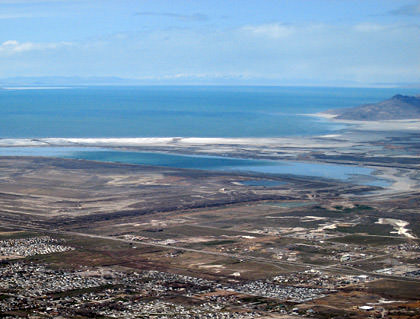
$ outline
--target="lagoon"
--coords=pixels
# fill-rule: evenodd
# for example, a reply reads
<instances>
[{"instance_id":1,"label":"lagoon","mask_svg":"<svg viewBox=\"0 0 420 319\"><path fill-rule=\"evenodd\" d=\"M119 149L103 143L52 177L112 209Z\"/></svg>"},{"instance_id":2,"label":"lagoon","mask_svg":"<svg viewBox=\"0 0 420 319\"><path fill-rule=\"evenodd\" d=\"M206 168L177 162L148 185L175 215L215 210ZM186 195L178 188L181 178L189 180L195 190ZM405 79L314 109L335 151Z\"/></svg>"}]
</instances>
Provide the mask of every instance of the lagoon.
<instances>
[{"instance_id":1,"label":"lagoon","mask_svg":"<svg viewBox=\"0 0 420 319\"><path fill-rule=\"evenodd\" d=\"M103 148L85 147L0 147L0 156L36 156L66 158L121 163L147 165L169 167L191 169L212 170L230 172L244 172L268 174L310 176L322 178L327 178L350 182L363 185L382 186L388 185L387 181L380 179L371 174L375 171L370 168L357 166L291 161L266 160L256 159L243 159L227 157L195 155L186 155L163 153L119 150Z\"/></svg>"}]
</instances>

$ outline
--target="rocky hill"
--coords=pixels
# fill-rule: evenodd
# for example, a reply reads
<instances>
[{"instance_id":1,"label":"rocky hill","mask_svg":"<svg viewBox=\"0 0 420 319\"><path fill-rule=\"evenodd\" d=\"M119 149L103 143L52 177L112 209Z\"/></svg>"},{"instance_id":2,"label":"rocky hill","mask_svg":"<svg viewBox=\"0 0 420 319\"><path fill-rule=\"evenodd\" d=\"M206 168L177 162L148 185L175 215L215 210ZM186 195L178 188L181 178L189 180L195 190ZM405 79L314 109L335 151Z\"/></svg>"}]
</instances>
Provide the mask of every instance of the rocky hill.
<instances>
[{"instance_id":1,"label":"rocky hill","mask_svg":"<svg viewBox=\"0 0 420 319\"><path fill-rule=\"evenodd\" d=\"M406 96L398 94L389 99L377 103L362 105L357 107L346 109L334 110L328 113L337 114L337 119L350 120L368 121L381 120L411 119L420 119L420 96Z\"/></svg>"}]
</instances>

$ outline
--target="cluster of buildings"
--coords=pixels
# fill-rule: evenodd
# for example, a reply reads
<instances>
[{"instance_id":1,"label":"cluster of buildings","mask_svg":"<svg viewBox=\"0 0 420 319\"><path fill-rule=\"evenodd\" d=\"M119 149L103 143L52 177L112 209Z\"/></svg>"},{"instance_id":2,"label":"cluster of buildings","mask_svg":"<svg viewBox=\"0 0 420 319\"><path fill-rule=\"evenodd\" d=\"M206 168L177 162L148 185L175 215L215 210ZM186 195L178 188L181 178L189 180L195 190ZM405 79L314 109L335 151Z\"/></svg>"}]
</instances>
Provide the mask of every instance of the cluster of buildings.
<instances>
[{"instance_id":1,"label":"cluster of buildings","mask_svg":"<svg viewBox=\"0 0 420 319\"><path fill-rule=\"evenodd\" d=\"M220 306L215 303L207 302L199 305L189 306L178 304L176 304L155 300L151 302L139 301L141 302L132 303L128 301L120 301L121 309L107 309L99 312L99 314L105 316L113 318L139 318L139 314L143 314L146 318L158 318L193 319L197 318L204 319L234 319L257 318L261 316L255 312L242 313L238 312L223 311Z\"/></svg>"},{"instance_id":2,"label":"cluster of buildings","mask_svg":"<svg viewBox=\"0 0 420 319\"><path fill-rule=\"evenodd\" d=\"M155 271L132 272L126 273L104 268L94 270L90 269L72 270L59 270L32 263L26 263L22 261L9 261L0 265L0 314L6 314L18 311L27 311L29 316L83 316L89 317L98 315L114 318L172 318L226 319L231 318L259 318L259 313L251 309L233 311L218 303L205 298L198 302L191 304L188 300L198 300L190 297L203 295L225 287L215 282L204 279ZM174 298L179 300L172 303Z\"/></svg>"},{"instance_id":3,"label":"cluster of buildings","mask_svg":"<svg viewBox=\"0 0 420 319\"><path fill-rule=\"evenodd\" d=\"M16 239L12 239L0 240L0 260L4 259L20 257L26 257L35 255L46 254L69 251L75 249L65 245L63 241L52 238L49 236L38 236L40 237L20 238Z\"/></svg>"},{"instance_id":4,"label":"cluster of buildings","mask_svg":"<svg viewBox=\"0 0 420 319\"><path fill-rule=\"evenodd\" d=\"M267 280L261 280L257 281L253 281L239 286L239 292L254 295L256 295L269 298L273 298L290 301L299 303L317 298L323 297L325 293L327 293L329 289L320 288L316 288L300 287L285 285L279 285Z\"/></svg>"},{"instance_id":5,"label":"cluster of buildings","mask_svg":"<svg viewBox=\"0 0 420 319\"><path fill-rule=\"evenodd\" d=\"M340 275L342 276L328 274L320 270L311 269L306 271L290 273L286 275L279 275L274 277L273 280L276 283L284 285L290 285L303 287L320 288L325 288L330 289L330 291L353 284L365 283L376 279L376 277L365 275Z\"/></svg>"},{"instance_id":6,"label":"cluster of buildings","mask_svg":"<svg viewBox=\"0 0 420 319\"><path fill-rule=\"evenodd\" d=\"M356 284L376 279L366 275L357 275L334 276L320 270L299 271L264 280L248 281L235 280L224 282L220 282L194 277L157 271L125 272L106 267L94 268L83 267L78 269L56 269L22 260L4 260L0 265L0 314L11 314L17 311L26 311L29 318L38 316L57 317L86 317L103 316L109 318L186 318L209 319L258 318L268 311L285 314L293 314L293 309L288 309L285 304L300 303L319 298L349 284ZM4 240L0 241L0 253L4 256L28 256L73 250L63 242L47 236ZM412 275L417 276L416 269L412 269ZM271 306L264 307L265 302Z\"/></svg>"},{"instance_id":7,"label":"cluster of buildings","mask_svg":"<svg viewBox=\"0 0 420 319\"><path fill-rule=\"evenodd\" d=\"M409 265L402 263L400 263L392 266L375 270L375 272L379 274L390 275L396 275L411 278L420 278L420 268L414 265ZM391 262L393 261L392 259Z\"/></svg>"},{"instance_id":8,"label":"cluster of buildings","mask_svg":"<svg viewBox=\"0 0 420 319\"><path fill-rule=\"evenodd\" d=\"M402 243L396 246L390 246L386 248L391 249L393 249L394 248L399 251L416 251L420 252L420 244L416 242L404 242L406 243Z\"/></svg>"},{"instance_id":9,"label":"cluster of buildings","mask_svg":"<svg viewBox=\"0 0 420 319\"><path fill-rule=\"evenodd\" d=\"M112 280L101 277L86 276L81 272L50 269L42 265L34 264L29 264L18 262L13 263L9 263L0 268L0 290L20 293L27 297L45 296L45 295L77 289L83 289L100 286L112 283Z\"/></svg>"}]
</instances>

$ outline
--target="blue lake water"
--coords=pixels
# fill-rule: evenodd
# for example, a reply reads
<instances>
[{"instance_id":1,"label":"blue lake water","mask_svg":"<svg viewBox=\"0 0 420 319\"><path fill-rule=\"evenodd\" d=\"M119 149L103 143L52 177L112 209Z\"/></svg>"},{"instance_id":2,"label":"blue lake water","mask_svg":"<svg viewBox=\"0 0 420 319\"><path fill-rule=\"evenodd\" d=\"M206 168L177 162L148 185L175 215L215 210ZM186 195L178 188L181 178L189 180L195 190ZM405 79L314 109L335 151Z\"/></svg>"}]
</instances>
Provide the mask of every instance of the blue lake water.
<instances>
[{"instance_id":1,"label":"blue lake water","mask_svg":"<svg viewBox=\"0 0 420 319\"><path fill-rule=\"evenodd\" d=\"M91 87L60 89L26 90L0 90L0 138L71 137L268 137L326 134L343 127L327 121L299 115L320 112L330 109L355 106L364 103L374 102L388 98L397 93L409 94L415 91L404 89L311 88L305 87L239 87L195 86L185 87L157 86L155 87Z\"/></svg>"},{"instance_id":2,"label":"blue lake water","mask_svg":"<svg viewBox=\"0 0 420 319\"><path fill-rule=\"evenodd\" d=\"M184 155L160 153L129 151L123 151L107 149L72 147L0 147L0 156L42 156L111 162L160 166L180 168L209 170L245 172L271 174L288 174L336 179L344 181L351 181L359 184L357 176L364 176L360 180L360 184L379 186L386 186L387 182L372 176L373 170L369 168L355 166L328 164L299 162L291 161L278 161L251 159L243 159L212 156ZM277 182L273 181L267 181L267 183L259 181L251 181L252 186L278 186Z\"/></svg>"},{"instance_id":3,"label":"blue lake water","mask_svg":"<svg viewBox=\"0 0 420 319\"><path fill-rule=\"evenodd\" d=\"M415 94L417 90L403 89L278 87L159 86L141 87L88 87L53 89L0 90L0 138L85 137L262 137L307 136L327 134L344 128L330 121L302 115L379 101L397 94ZM384 186L388 182L373 178L371 169L351 166L289 162L280 162L212 157L189 156L91 149L51 148L0 149L0 155L52 156L149 165L218 170L236 170L275 174L293 174L334 178L372 185Z\"/></svg>"},{"instance_id":4,"label":"blue lake water","mask_svg":"<svg viewBox=\"0 0 420 319\"><path fill-rule=\"evenodd\" d=\"M251 180L241 181L240 183L244 185L251 186L260 186L271 187L278 186L286 184L287 183L279 181L273 180L263 179L260 179L256 180Z\"/></svg>"}]
</instances>

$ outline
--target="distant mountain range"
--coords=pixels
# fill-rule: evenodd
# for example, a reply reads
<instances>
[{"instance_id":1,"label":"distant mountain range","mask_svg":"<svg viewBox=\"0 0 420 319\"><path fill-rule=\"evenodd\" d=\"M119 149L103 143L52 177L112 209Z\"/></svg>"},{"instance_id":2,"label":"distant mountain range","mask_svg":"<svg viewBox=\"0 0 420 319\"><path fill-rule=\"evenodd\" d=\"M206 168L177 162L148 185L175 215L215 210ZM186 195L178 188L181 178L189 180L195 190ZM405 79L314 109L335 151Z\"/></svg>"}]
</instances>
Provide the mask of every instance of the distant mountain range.
<instances>
[{"instance_id":1,"label":"distant mountain range","mask_svg":"<svg viewBox=\"0 0 420 319\"><path fill-rule=\"evenodd\" d=\"M73 86L96 85L135 85L142 84L142 81L134 79L128 79L116 77L81 77L73 76L75 77L53 76L47 76L43 77L20 77L8 78L0 79L0 87L19 86L27 87L28 86Z\"/></svg>"},{"instance_id":2,"label":"distant mountain range","mask_svg":"<svg viewBox=\"0 0 420 319\"><path fill-rule=\"evenodd\" d=\"M420 96L406 96L398 94L391 98L374 104L367 104L352 108L333 110L329 111L328 113L336 115L336 119L365 121L384 120L411 119L420 119Z\"/></svg>"}]
</instances>

